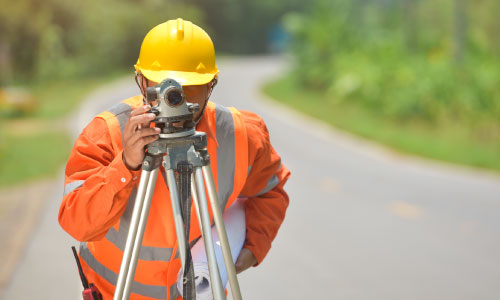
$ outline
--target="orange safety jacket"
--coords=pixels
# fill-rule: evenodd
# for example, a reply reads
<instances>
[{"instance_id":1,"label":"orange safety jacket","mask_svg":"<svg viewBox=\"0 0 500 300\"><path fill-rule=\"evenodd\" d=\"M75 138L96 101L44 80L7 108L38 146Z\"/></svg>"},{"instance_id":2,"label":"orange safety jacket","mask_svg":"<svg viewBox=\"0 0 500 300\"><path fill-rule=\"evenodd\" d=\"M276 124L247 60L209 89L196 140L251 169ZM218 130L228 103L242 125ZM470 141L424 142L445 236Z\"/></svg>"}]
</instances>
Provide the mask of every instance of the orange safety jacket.
<instances>
[{"instance_id":1,"label":"orange safety jacket","mask_svg":"<svg viewBox=\"0 0 500 300\"><path fill-rule=\"evenodd\" d=\"M123 145L122 134L132 110L142 105L142 96L136 96L122 102L97 116L84 130L76 141L66 167L64 194L59 213L59 224L77 240L82 241L79 254L85 273L90 281L99 288L105 299L112 299L121 263L141 171L130 171L122 161ZM196 130L206 132L212 169L221 207L227 208L239 197L248 197L245 203L247 235L244 246L255 255L259 264L266 255L283 220L288 203L288 197L283 187L291 173L282 164L279 156L270 144L268 131L262 119L253 113L241 111L209 102ZM177 241L169 193L165 179L160 171L155 188L136 272L131 291L131 299L181 299L175 284L181 264L177 254ZM190 242L197 240L201 235L196 214L192 206ZM211 208L208 202L211 219Z\"/></svg>"}]
</instances>

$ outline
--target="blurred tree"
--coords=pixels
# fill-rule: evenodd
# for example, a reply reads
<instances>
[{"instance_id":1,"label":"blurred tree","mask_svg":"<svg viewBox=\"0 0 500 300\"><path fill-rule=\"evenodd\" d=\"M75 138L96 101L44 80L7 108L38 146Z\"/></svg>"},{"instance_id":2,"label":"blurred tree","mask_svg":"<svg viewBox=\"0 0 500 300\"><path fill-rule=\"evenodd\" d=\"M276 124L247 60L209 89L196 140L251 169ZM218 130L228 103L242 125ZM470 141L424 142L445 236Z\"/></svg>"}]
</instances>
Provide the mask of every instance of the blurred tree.
<instances>
[{"instance_id":1,"label":"blurred tree","mask_svg":"<svg viewBox=\"0 0 500 300\"><path fill-rule=\"evenodd\" d=\"M455 0L454 7L454 58L457 63L462 63L464 56L465 47L466 27L466 0Z\"/></svg>"},{"instance_id":2,"label":"blurred tree","mask_svg":"<svg viewBox=\"0 0 500 300\"><path fill-rule=\"evenodd\" d=\"M418 28L417 19L417 14L416 9L418 4L417 1L419 0L404 0L402 5L403 9L402 18L403 19L406 45L410 52L416 52L418 44L418 36L417 32Z\"/></svg>"},{"instance_id":3,"label":"blurred tree","mask_svg":"<svg viewBox=\"0 0 500 300\"><path fill-rule=\"evenodd\" d=\"M0 70L2 70L0 73L0 87L7 84L11 81L12 77L11 54L10 45L2 38L0 38Z\"/></svg>"},{"instance_id":4,"label":"blurred tree","mask_svg":"<svg viewBox=\"0 0 500 300\"><path fill-rule=\"evenodd\" d=\"M14 81L24 81L33 79L44 80L48 78L86 75L109 71L113 69L128 67L132 70L132 66L137 58L141 41L150 28L170 18L182 17L192 20L200 20L200 14L197 8L175 0L168 1L158 0L124 1L114 0L105 1L91 0L82 1L50 0L20 0L14 1L0 0L0 67L2 71L0 78L0 85L5 85Z\"/></svg>"},{"instance_id":5,"label":"blurred tree","mask_svg":"<svg viewBox=\"0 0 500 300\"><path fill-rule=\"evenodd\" d=\"M33 76L36 70L40 43L45 30L50 27L57 28L64 28L63 34L69 30L74 22L75 12L67 1L57 0L48 0L43 2L31 0L8 1L4 0L0 0L0 4L3 8L0 13L0 44L7 45L3 47L6 58L4 63L12 72L10 77L19 77L24 78ZM11 81L16 78L8 78L3 80L3 85L7 81ZM57 38L66 38L63 36Z\"/></svg>"},{"instance_id":6,"label":"blurred tree","mask_svg":"<svg viewBox=\"0 0 500 300\"><path fill-rule=\"evenodd\" d=\"M472 44L470 45L474 50L479 52L484 55L500 56L500 35L498 34L500 31L500 19L498 17L496 12L500 11L500 1L496 0L477 0L472 3L474 4L468 6L469 29L470 37Z\"/></svg>"},{"instance_id":7,"label":"blurred tree","mask_svg":"<svg viewBox=\"0 0 500 300\"><path fill-rule=\"evenodd\" d=\"M302 11L308 4L307 2L298 0L276 0L272 1L264 0L215 0L211 1L199 0L188 0L187 2L200 8L203 15L203 19L202 23L207 26L207 30L213 39L216 49L224 52L235 53L263 53L269 51L268 38L273 27L280 23L281 17L287 12L293 10Z\"/></svg>"},{"instance_id":8,"label":"blurred tree","mask_svg":"<svg viewBox=\"0 0 500 300\"><path fill-rule=\"evenodd\" d=\"M295 84L325 94L324 101L355 103L389 119L436 124L440 122L486 122L500 119L500 82L499 55L494 50L498 39L493 30L499 28L500 20L491 12L493 7L500 7L494 0L482 0L476 5L465 6L466 0L406 0L402 3L395 0L352 1L344 0L314 0L307 14L290 14L284 19L284 23L293 36L292 54L296 57L293 77ZM474 17L475 22L466 22L469 14Z\"/></svg>"}]
</instances>

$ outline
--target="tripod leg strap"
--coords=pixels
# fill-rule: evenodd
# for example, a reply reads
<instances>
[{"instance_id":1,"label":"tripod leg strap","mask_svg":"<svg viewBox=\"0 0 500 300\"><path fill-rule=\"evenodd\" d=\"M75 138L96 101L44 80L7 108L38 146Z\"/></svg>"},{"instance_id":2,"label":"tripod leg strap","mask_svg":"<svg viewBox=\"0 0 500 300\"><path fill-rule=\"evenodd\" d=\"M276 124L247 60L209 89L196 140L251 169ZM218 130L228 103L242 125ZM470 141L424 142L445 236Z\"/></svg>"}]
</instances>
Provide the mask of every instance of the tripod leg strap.
<instances>
[{"instance_id":1,"label":"tripod leg strap","mask_svg":"<svg viewBox=\"0 0 500 300\"><path fill-rule=\"evenodd\" d=\"M196 300L196 290L194 276L194 270L191 252L189 246L189 242L191 211L191 175L193 171L192 165L187 163L180 163L177 168L178 174L178 186L180 197L182 215L184 223L186 248L187 249L184 273L183 276L183 299L188 300Z\"/></svg>"}]
</instances>

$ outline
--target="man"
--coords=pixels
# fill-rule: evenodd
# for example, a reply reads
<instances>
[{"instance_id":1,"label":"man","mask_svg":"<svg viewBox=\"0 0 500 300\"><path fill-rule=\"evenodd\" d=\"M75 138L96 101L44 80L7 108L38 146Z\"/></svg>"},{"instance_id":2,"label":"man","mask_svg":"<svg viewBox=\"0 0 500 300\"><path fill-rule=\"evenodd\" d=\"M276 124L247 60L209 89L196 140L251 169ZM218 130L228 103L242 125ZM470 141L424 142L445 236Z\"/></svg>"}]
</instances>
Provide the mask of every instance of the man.
<instances>
[{"instance_id":1,"label":"man","mask_svg":"<svg viewBox=\"0 0 500 300\"><path fill-rule=\"evenodd\" d=\"M239 197L246 197L245 208L247 233L244 246L236 262L237 273L260 264L269 250L283 220L288 203L288 197L283 187L290 174L271 145L268 131L262 119L253 113L224 107L207 100L218 79L214 48L209 36L199 27L180 18L160 24L151 30L143 41L136 69L136 78L142 94L124 101L93 119L83 131L75 143L66 168L64 197L59 212L59 224L77 240L81 241L80 256L85 274L100 290L105 299L112 299L129 226L141 165L145 155L145 146L158 138L159 130L148 125L156 117L147 111L151 108L142 101L147 87L156 85L166 78L173 78L182 84L188 102L199 104L202 109L195 115L196 129L207 133L208 149L221 206L227 208ZM175 283L182 262L176 257L177 243L168 189L160 174L157 181L131 293L131 299L180 299ZM192 213L190 242L201 236L196 215Z\"/></svg>"}]
</instances>

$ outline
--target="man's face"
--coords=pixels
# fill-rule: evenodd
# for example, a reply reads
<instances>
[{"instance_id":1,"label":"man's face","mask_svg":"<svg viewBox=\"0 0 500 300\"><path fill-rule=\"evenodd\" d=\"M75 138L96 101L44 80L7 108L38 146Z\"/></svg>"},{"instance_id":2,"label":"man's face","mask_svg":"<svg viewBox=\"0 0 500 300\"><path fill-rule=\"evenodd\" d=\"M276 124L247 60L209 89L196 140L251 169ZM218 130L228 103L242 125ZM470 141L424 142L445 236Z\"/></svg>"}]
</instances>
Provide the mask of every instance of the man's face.
<instances>
[{"instance_id":1,"label":"man's face","mask_svg":"<svg viewBox=\"0 0 500 300\"><path fill-rule=\"evenodd\" d=\"M196 103L200 105L200 110L195 113L194 120L198 120L202 112L202 108L204 107L208 97L210 89L210 83L202 85L182 86L186 97L186 101L194 104ZM158 85L158 83L152 81L148 81L148 87L152 87Z\"/></svg>"},{"instance_id":2,"label":"man's face","mask_svg":"<svg viewBox=\"0 0 500 300\"><path fill-rule=\"evenodd\" d=\"M209 88L210 90L209 84L206 84L202 85L182 86L186 96L187 102L199 104L200 108L200 110L199 111L195 113L194 120L198 120L202 112L201 110L205 106L205 102L209 99L207 99L209 95Z\"/></svg>"}]
</instances>

